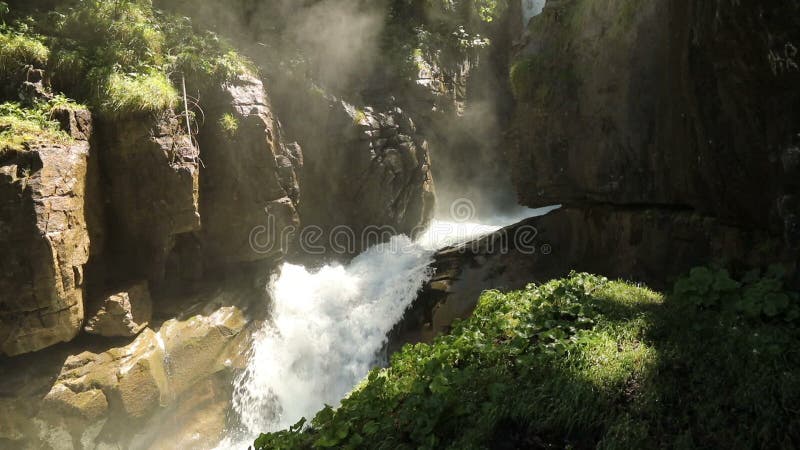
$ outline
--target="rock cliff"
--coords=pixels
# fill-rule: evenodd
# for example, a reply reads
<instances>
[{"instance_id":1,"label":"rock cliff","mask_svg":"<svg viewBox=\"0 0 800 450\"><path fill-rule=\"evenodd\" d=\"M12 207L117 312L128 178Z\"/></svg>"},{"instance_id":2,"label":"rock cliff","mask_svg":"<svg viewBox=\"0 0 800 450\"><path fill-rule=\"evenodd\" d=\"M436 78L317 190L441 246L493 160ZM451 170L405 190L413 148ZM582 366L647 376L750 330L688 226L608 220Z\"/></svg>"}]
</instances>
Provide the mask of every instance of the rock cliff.
<instances>
[{"instance_id":1,"label":"rock cliff","mask_svg":"<svg viewBox=\"0 0 800 450\"><path fill-rule=\"evenodd\" d=\"M647 2L628 0L619 2L549 1L541 15L533 19L519 42L511 72L511 83L518 101L511 158L515 183L522 203L533 207L547 204L644 206L690 210L748 229L764 230L797 249L797 184L792 163L798 138L797 90L792 88L800 81L795 45L800 38L797 1L770 5L759 2L705 2L686 0Z\"/></svg>"},{"instance_id":2,"label":"rock cliff","mask_svg":"<svg viewBox=\"0 0 800 450\"><path fill-rule=\"evenodd\" d=\"M88 200L86 187L90 148L87 138L91 132L88 111L69 111L73 124L80 123L73 131L74 141L66 144L43 142L33 144L30 150L22 152L7 152L0 155L0 246L3 256L0 260L0 353L14 355L35 351L57 343L71 340L79 333L84 317L84 268L91 254L86 207Z\"/></svg>"},{"instance_id":3,"label":"rock cliff","mask_svg":"<svg viewBox=\"0 0 800 450\"><path fill-rule=\"evenodd\" d=\"M308 86L291 81L293 88L281 87L275 101L277 110L286 118L286 133L297 137L303 149L304 166L298 171L301 187L299 213L304 226L318 227L322 236L302 251L332 251L340 257L353 256L395 234L414 235L424 230L434 213L435 195L428 144L409 115L395 105L382 108L366 106L359 107Z\"/></svg>"},{"instance_id":4,"label":"rock cliff","mask_svg":"<svg viewBox=\"0 0 800 450\"><path fill-rule=\"evenodd\" d=\"M665 289L680 274L697 265L716 263L742 268L782 263L797 277L798 257L798 109L800 74L796 44L800 39L800 3L718 2L675 0L665 2L548 0L540 16L533 17L511 48L510 83L517 103L507 135L509 162L520 203L532 207L563 204L565 208L511 227L498 234L461 247L440 251L434 265L437 272L405 319L393 333L392 345L429 338L446 331L454 319L469 316L482 289L517 289L532 281L542 281L580 270L640 281ZM530 245L512 239L521 230Z\"/></svg>"}]
</instances>

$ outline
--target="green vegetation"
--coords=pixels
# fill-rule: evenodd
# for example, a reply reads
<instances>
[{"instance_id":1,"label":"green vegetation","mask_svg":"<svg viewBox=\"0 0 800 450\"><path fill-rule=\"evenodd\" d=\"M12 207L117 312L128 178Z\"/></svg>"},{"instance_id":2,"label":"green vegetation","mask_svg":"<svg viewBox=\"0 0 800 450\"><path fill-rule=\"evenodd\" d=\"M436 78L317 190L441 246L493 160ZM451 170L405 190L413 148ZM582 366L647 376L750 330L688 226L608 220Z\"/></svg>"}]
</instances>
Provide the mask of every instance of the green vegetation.
<instances>
[{"instance_id":1,"label":"green vegetation","mask_svg":"<svg viewBox=\"0 0 800 450\"><path fill-rule=\"evenodd\" d=\"M223 132L230 137L233 137L236 133L239 127L239 122L233 114L229 113L224 113L219 121L219 125Z\"/></svg>"},{"instance_id":2,"label":"green vegetation","mask_svg":"<svg viewBox=\"0 0 800 450\"><path fill-rule=\"evenodd\" d=\"M517 99L531 98L534 94L535 89L534 76L537 62L537 58L531 56L520 58L520 59L512 63L510 70L510 80L512 92Z\"/></svg>"},{"instance_id":3,"label":"green vegetation","mask_svg":"<svg viewBox=\"0 0 800 450\"><path fill-rule=\"evenodd\" d=\"M359 108L356 108L353 117L353 123L356 125L364 123L367 119L367 117L365 111Z\"/></svg>"},{"instance_id":4,"label":"green vegetation","mask_svg":"<svg viewBox=\"0 0 800 450\"><path fill-rule=\"evenodd\" d=\"M783 293L796 308L797 295L785 291L776 270L733 283L717 270L697 269L675 286L677 294L667 298L644 287L583 274L505 294L494 291L484 293L472 317L455 325L452 334L437 338L433 344L409 345L393 357L389 368L373 371L336 409L326 407L308 424L303 420L289 430L263 435L255 442L256 449L335 448L698 448L788 448L800 442L800 418L795 409L800 397L800 333L795 325L763 304L759 316L747 312L726 314L729 299L755 298L756 289L767 295ZM697 301L709 293L715 301ZM787 313L793 309L773 299Z\"/></svg>"},{"instance_id":5,"label":"green vegetation","mask_svg":"<svg viewBox=\"0 0 800 450\"><path fill-rule=\"evenodd\" d=\"M20 33L4 27L0 27L0 72L4 72L16 70L26 65L30 64L42 66L47 62L49 54L49 50L38 38L24 35Z\"/></svg>"},{"instance_id":6,"label":"green vegetation","mask_svg":"<svg viewBox=\"0 0 800 450\"><path fill-rule=\"evenodd\" d=\"M13 16L13 9L9 14L14 20L0 32L0 77L25 64L46 65L55 89L86 101L99 113L111 116L156 112L173 108L180 103L175 86L184 76L192 89L201 89L209 83L224 81L254 71L252 65L212 33L201 33L194 30L189 19L170 16L154 8L150 0L119 0L113 1L85 0L60 3L66 6L51 10L34 10L31 16Z\"/></svg>"},{"instance_id":7,"label":"green vegetation","mask_svg":"<svg viewBox=\"0 0 800 450\"><path fill-rule=\"evenodd\" d=\"M800 319L800 298L797 293L785 291L783 284L784 270L781 266L772 266L762 275L760 270L750 271L737 281L732 278L726 269L699 267L692 270L688 276L681 279L675 285L674 294L676 298L682 299L700 308L708 308L717 309L726 314L740 315L748 319L780 319L791 323Z\"/></svg>"},{"instance_id":8,"label":"green vegetation","mask_svg":"<svg viewBox=\"0 0 800 450\"><path fill-rule=\"evenodd\" d=\"M62 96L58 96L47 102L38 102L31 108L25 108L15 102L8 102L0 104L0 155L9 151L25 151L31 143L40 142L45 142L57 144L68 144L71 140L70 136L61 130L58 122L52 119L52 112L58 108L71 108L78 109L85 108L85 106L77 104Z\"/></svg>"},{"instance_id":9,"label":"green vegetation","mask_svg":"<svg viewBox=\"0 0 800 450\"><path fill-rule=\"evenodd\" d=\"M465 60L477 61L478 55L492 43L488 38L496 19L500 18L507 8L508 2L504 0L393 0L390 5L389 18L385 28L382 52L393 74L412 79L417 75L413 71L418 68L420 59L443 70L456 73Z\"/></svg>"},{"instance_id":10,"label":"green vegetation","mask_svg":"<svg viewBox=\"0 0 800 450\"><path fill-rule=\"evenodd\" d=\"M179 96L177 91L170 82L166 75L158 71L153 70L146 73L126 74L112 73L106 81L100 103L101 111L108 115L113 115L121 113L156 112L173 108L179 102Z\"/></svg>"}]
</instances>

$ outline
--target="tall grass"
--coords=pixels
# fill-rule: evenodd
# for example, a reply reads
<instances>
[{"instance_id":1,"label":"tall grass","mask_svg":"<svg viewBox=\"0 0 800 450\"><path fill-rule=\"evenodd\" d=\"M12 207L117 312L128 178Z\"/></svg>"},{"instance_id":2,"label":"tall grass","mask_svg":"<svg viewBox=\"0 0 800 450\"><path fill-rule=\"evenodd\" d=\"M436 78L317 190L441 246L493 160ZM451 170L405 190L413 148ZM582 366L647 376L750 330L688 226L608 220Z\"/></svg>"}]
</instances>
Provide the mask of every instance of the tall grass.
<instances>
[{"instance_id":1,"label":"tall grass","mask_svg":"<svg viewBox=\"0 0 800 450\"><path fill-rule=\"evenodd\" d=\"M176 106L180 100L178 92L169 79L164 73L154 70L144 73L133 74L111 73L106 80L98 101L102 113L112 116L128 114L150 113L167 110Z\"/></svg>"},{"instance_id":2,"label":"tall grass","mask_svg":"<svg viewBox=\"0 0 800 450\"><path fill-rule=\"evenodd\" d=\"M20 67L30 64L42 66L47 62L49 54L48 48L39 40L13 31L0 29L0 73L4 73L11 70L15 70Z\"/></svg>"}]
</instances>

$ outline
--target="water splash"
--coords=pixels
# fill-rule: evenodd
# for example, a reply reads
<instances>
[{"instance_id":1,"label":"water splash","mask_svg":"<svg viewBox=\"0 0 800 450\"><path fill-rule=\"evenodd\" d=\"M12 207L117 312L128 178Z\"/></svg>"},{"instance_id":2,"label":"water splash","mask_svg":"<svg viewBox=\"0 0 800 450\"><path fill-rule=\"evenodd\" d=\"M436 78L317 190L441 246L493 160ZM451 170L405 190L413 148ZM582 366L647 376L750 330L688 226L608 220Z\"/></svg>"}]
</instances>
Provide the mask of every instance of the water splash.
<instances>
[{"instance_id":1,"label":"water splash","mask_svg":"<svg viewBox=\"0 0 800 450\"><path fill-rule=\"evenodd\" d=\"M423 285L432 275L429 267L436 250L470 240L500 229L504 223L487 224L434 221L428 231L413 242L405 236L396 236L386 243L371 248L357 257L348 265L331 265L312 272L301 266L284 264L279 276L273 279L270 286L273 302L272 319L255 337L247 368L235 381L233 409L239 420L240 429L231 431L217 449L247 448L260 432L284 429L304 417L310 418L326 404L335 405L376 365L380 351L386 343L388 332L402 317ZM545 213L549 210L527 210L525 217ZM522 217L504 218L505 224L513 223Z\"/></svg>"},{"instance_id":2,"label":"water splash","mask_svg":"<svg viewBox=\"0 0 800 450\"><path fill-rule=\"evenodd\" d=\"M347 266L338 265L326 266L313 273L301 266L285 264L279 276L271 282L271 291L274 302L271 321L256 335L247 369L236 380L233 408L242 424L236 439L228 438L219 448L245 448L233 441L251 443L258 432L285 428L303 417L310 417L326 404L336 405L373 367L377 354L386 342L386 334L401 318L421 287L431 276L430 265L433 252L403 236L396 236L387 243L373 247L357 257Z\"/></svg>"}]
</instances>

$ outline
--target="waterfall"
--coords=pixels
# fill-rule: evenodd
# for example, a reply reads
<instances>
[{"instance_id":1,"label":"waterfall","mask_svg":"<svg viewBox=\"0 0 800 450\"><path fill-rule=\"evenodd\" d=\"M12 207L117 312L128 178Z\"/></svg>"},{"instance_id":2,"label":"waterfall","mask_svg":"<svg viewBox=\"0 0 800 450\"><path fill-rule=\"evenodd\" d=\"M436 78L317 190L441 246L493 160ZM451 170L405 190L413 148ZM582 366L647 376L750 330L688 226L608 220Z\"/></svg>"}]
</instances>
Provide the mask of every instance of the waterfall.
<instances>
[{"instance_id":1,"label":"waterfall","mask_svg":"<svg viewBox=\"0 0 800 450\"><path fill-rule=\"evenodd\" d=\"M522 0L522 5L523 27L527 27L528 24L532 18L540 14L544 8L546 0Z\"/></svg>"},{"instance_id":2,"label":"waterfall","mask_svg":"<svg viewBox=\"0 0 800 450\"><path fill-rule=\"evenodd\" d=\"M313 272L301 266L285 264L270 285L273 302L270 321L255 336L247 368L235 380L233 408L240 424L239 429L230 431L218 449L247 448L260 432L273 431L288 427L303 417L310 419L326 404L334 406L377 364L378 354L385 344L387 334L402 317L423 285L432 275L430 267L435 250L498 230L503 224L462 223L435 221L428 230L414 242L405 236L395 236L389 242L372 247L346 265L329 265ZM505 225L517 220L508 218Z\"/></svg>"}]
</instances>

